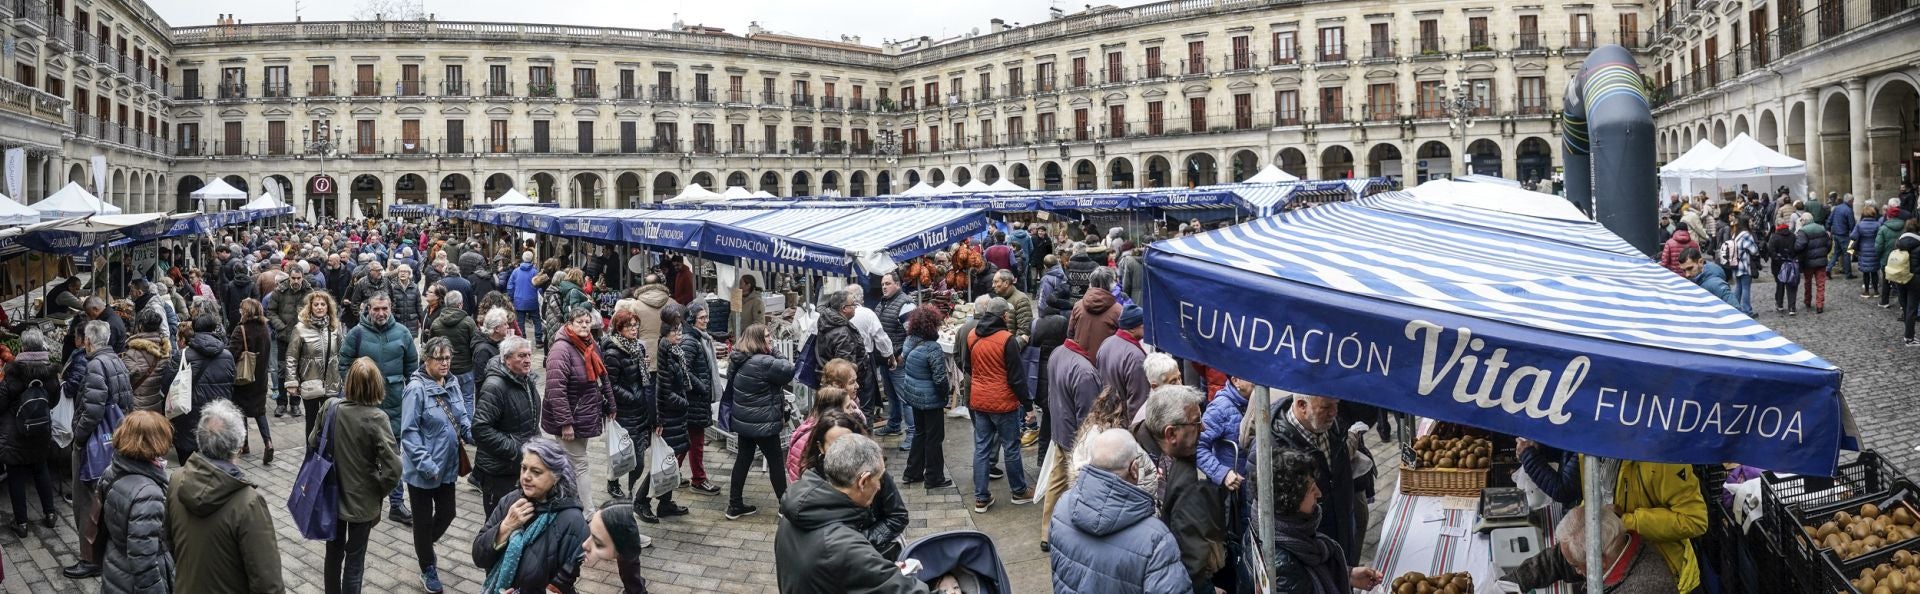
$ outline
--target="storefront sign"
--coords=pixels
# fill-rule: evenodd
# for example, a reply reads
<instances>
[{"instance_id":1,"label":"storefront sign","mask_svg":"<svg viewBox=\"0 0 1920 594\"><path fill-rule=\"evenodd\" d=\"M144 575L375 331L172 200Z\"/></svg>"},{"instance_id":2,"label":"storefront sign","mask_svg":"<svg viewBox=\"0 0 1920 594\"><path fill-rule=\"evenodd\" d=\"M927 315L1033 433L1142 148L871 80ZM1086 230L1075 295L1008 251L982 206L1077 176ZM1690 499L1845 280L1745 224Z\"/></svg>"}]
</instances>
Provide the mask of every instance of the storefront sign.
<instances>
[{"instance_id":1,"label":"storefront sign","mask_svg":"<svg viewBox=\"0 0 1920 594\"><path fill-rule=\"evenodd\" d=\"M309 180L308 194L326 194L328 195L336 193L336 185L333 179L327 176L315 176Z\"/></svg>"}]
</instances>

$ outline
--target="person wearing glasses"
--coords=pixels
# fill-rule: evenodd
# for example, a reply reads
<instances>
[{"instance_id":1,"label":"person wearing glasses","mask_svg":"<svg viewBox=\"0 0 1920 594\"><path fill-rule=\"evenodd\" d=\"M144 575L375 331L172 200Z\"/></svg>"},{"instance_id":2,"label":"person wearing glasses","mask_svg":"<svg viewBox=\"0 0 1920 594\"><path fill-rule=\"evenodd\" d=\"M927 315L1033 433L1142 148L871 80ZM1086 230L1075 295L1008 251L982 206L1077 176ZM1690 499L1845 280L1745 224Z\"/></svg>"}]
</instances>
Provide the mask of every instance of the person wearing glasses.
<instances>
[{"instance_id":1,"label":"person wearing glasses","mask_svg":"<svg viewBox=\"0 0 1920 594\"><path fill-rule=\"evenodd\" d=\"M424 345L425 361L409 380L404 392L399 444L403 469L402 478L406 484L413 517L413 545L421 570L420 579L426 592L437 594L443 590L437 567L434 545L450 526L455 516L455 487L460 475L459 461L463 454L464 444L471 441L472 417L461 385L450 373L454 352L447 337L434 337Z\"/></svg>"},{"instance_id":2,"label":"person wearing glasses","mask_svg":"<svg viewBox=\"0 0 1920 594\"><path fill-rule=\"evenodd\" d=\"M1210 481L1198 468L1197 447L1202 428L1201 409L1205 403L1204 396L1198 389L1183 385L1167 385L1154 390L1143 405L1144 420L1135 426L1134 434L1141 446L1163 472L1165 482L1163 494L1158 502L1158 515L1173 534L1181 555L1181 561L1196 591L1210 591L1214 573L1226 565L1224 549L1216 545L1226 540L1223 504L1224 494L1220 486Z\"/></svg>"}]
</instances>

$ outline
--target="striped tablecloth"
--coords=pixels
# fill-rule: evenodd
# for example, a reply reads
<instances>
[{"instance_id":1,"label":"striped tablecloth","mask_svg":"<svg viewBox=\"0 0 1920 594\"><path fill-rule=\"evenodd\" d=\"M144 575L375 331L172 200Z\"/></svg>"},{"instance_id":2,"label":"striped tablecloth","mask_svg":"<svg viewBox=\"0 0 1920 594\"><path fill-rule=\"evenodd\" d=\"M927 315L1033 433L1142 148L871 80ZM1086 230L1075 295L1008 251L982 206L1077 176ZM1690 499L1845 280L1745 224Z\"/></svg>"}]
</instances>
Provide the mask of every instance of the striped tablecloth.
<instances>
[{"instance_id":1,"label":"striped tablecloth","mask_svg":"<svg viewBox=\"0 0 1920 594\"><path fill-rule=\"evenodd\" d=\"M1394 578L1412 572L1428 575L1463 572L1471 574L1478 594L1492 594L1498 591L1493 585L1502 573L1494 564L1490 537L1472 531L1479 519L1475 509L1449 509L1449 507L1471 507L1465 499L1452 506L1447 505L1448 498L1400 494L1396 484L1386 515L1372 567L1381 572L1385 580L1369 594L1387 594ZM1571 588L1557 587L1534 591L1549 594L1558 594ZM1551 539L1552 527L1547 526L1544 531Z\"/></svg>"}]
</instances>

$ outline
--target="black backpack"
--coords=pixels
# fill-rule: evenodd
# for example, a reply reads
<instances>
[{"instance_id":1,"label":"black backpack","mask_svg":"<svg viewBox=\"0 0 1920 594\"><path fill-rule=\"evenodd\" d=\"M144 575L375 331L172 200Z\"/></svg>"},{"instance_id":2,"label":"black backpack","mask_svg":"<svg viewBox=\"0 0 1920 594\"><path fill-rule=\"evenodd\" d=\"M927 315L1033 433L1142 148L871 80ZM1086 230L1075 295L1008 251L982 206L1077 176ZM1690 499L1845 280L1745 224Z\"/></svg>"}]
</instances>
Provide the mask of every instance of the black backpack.
<instances>
[{"instance_id":1,"label":"black backpack","mask_svg":"<svg viewBox=\"0 0 1920 594\"><path fill-rule=\"evenodd\" d=\"M31 380L22 392L14 419L17 431L24 437L31 439L40 439L52 437L51 405L48 392L40 380Z\"/></svg>"}]
</instances>

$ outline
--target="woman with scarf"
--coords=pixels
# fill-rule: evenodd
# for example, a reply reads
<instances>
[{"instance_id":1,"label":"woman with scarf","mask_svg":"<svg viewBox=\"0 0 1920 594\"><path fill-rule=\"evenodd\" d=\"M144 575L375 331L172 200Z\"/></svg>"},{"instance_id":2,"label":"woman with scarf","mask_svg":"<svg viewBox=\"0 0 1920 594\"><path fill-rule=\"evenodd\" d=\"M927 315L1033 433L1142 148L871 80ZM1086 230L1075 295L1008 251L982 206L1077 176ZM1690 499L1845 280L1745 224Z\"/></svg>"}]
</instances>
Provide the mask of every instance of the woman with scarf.
<instances>
[{"instance_id":1,"label":"woman with scarf","mask_svg":"<svg viewBox=\"0 0 1920 594\"><path fill-rule=\"evenodd\" d=\"M668 303L660 310L661 332L657 345L657 366L654 372L658 432L669 447L682 459L691 446L687 420L690 413L689 392L704 388L696 386L683 350L676 347L684 328L683 321L685 309L677 303ZM657 517L641 516L642 520L652 524L659 517L681 516L689 513L688 508L675 504L670 492L656 497Z\"/></svg>"},{"instance_id":2,"label":"woman with scarf","mask_svg":"<svg viewBox=\"0 0 1920 594\"><path fill-rule=\"evenodd\" d=\"M1275 515L1274 537L1278 554L1270 563L1273 591L1300 594L1345 594L1353 590L1371 590L1382 582L1382 573L1369 567L1349 567L1345 561L1345 554L1338 543L1317 531L1320 521L1319 501L1322 497L1314 477L1314 461L1308 454L1292 450L1283 450L1274 461Z\"/></svg>"},{"instance_id":3,"label":"woman with scarf","mask_svg":"<svg viewBox=\"0 0 1920 594\"><path fill-rule=\"evenodd\" d=\"M592 334L596 316L591 308L583 305L571 308L566 316L568 321L554 336L546 361L546 387L541 418L542 429L560 440L570 460L571 479L577 484L591 484L588 463L588 441L602 433L604 419L611 413L614 405L607 368ZM593 507L591 491L576 493L584 507Z\"/></svg>"},{"instance_id":4,"label":"woman with scarf","mask_svg":"<svg viewBox=\"0 0 1920 594\"><path fill-rule=\"evenodd\" d=\"M647 594L647 582L641 574L640 553L649 544L647 538L639 532L639 525L636 521L636 513L647 513L644 505L637 507L624 503L606 506L593 515L590 522L589 537L581 546L585 559L585 564L592 564L597 561L615 563L623 594Z\"/></svg>"},{"instance_id":5,"label":"woman with scarf","mask_svg":"<svg viewBox=\"0 0 1920 594\"><path fill-rule=\"evenodd\" d=\"M565 594L573 594L583 553L581 545L589 536L589 526L579 498L581 492L569 459L571 454L559 443L547 438L535 438L523 447L518 489L501 500L472 544L473 564L487 572L481 592L496 593L508 590L523 593L542 593L552 589Z\"/></svg>"},{"instance_id":6,"label":"woman with scarf","mask_svg":"<svg viewBox=\"0 0 1920 594\"><path fill-rule=\"evenodd\" d=\"M646 363L649 350L639 338L640 318L630 311L617 311L612 318L611 329L601 344L601 350L611 378L612 392L615 398L615 422L630 435L636 448L636 460L646 460L646 451L658 426L654 392L650 390ZM644 464L637 464L627 477L627 489L637 498L644 498L644 491L634 487L648 472ZM608 476L607 493L612 500L626 499L618 476ZM640 505L643 517L652 517L652 511L645 505Z\"/></svg>"},{"instance_id":7,"label":"woman with scarf","mask_svg":"<svg viewBox=\"0 0 1920 594\"><path fill-rule=\"evenodd\" d=\"M299 311L299 319L286 343L283 366L285 376L283 390L300 398L305 412L305 434L311 434L319 421L318 413L329 397L340 392L342 380L337 363L341 337L334 299L327 291L316 290L309 293Z\"/></svg>"},{"instance_id":8,"label":"woman with scarf","mask_svg":"<svg viewBox=\"0 0 1920 594\"><path fill-rule=\"evenodd\" d=\"M678 457L689 464L691 490L702 495L719 495L720 489L708 480L704 464L705 429L713 425L712 405L717 399L718 385L714 372L718 369L713 340L704 330L710 321L704 302L695 299L686 306L685 322L677 346L682 352L693 387L683 393L688 403L685 426L689 448Z\"/></svg>"}]
</instances>

